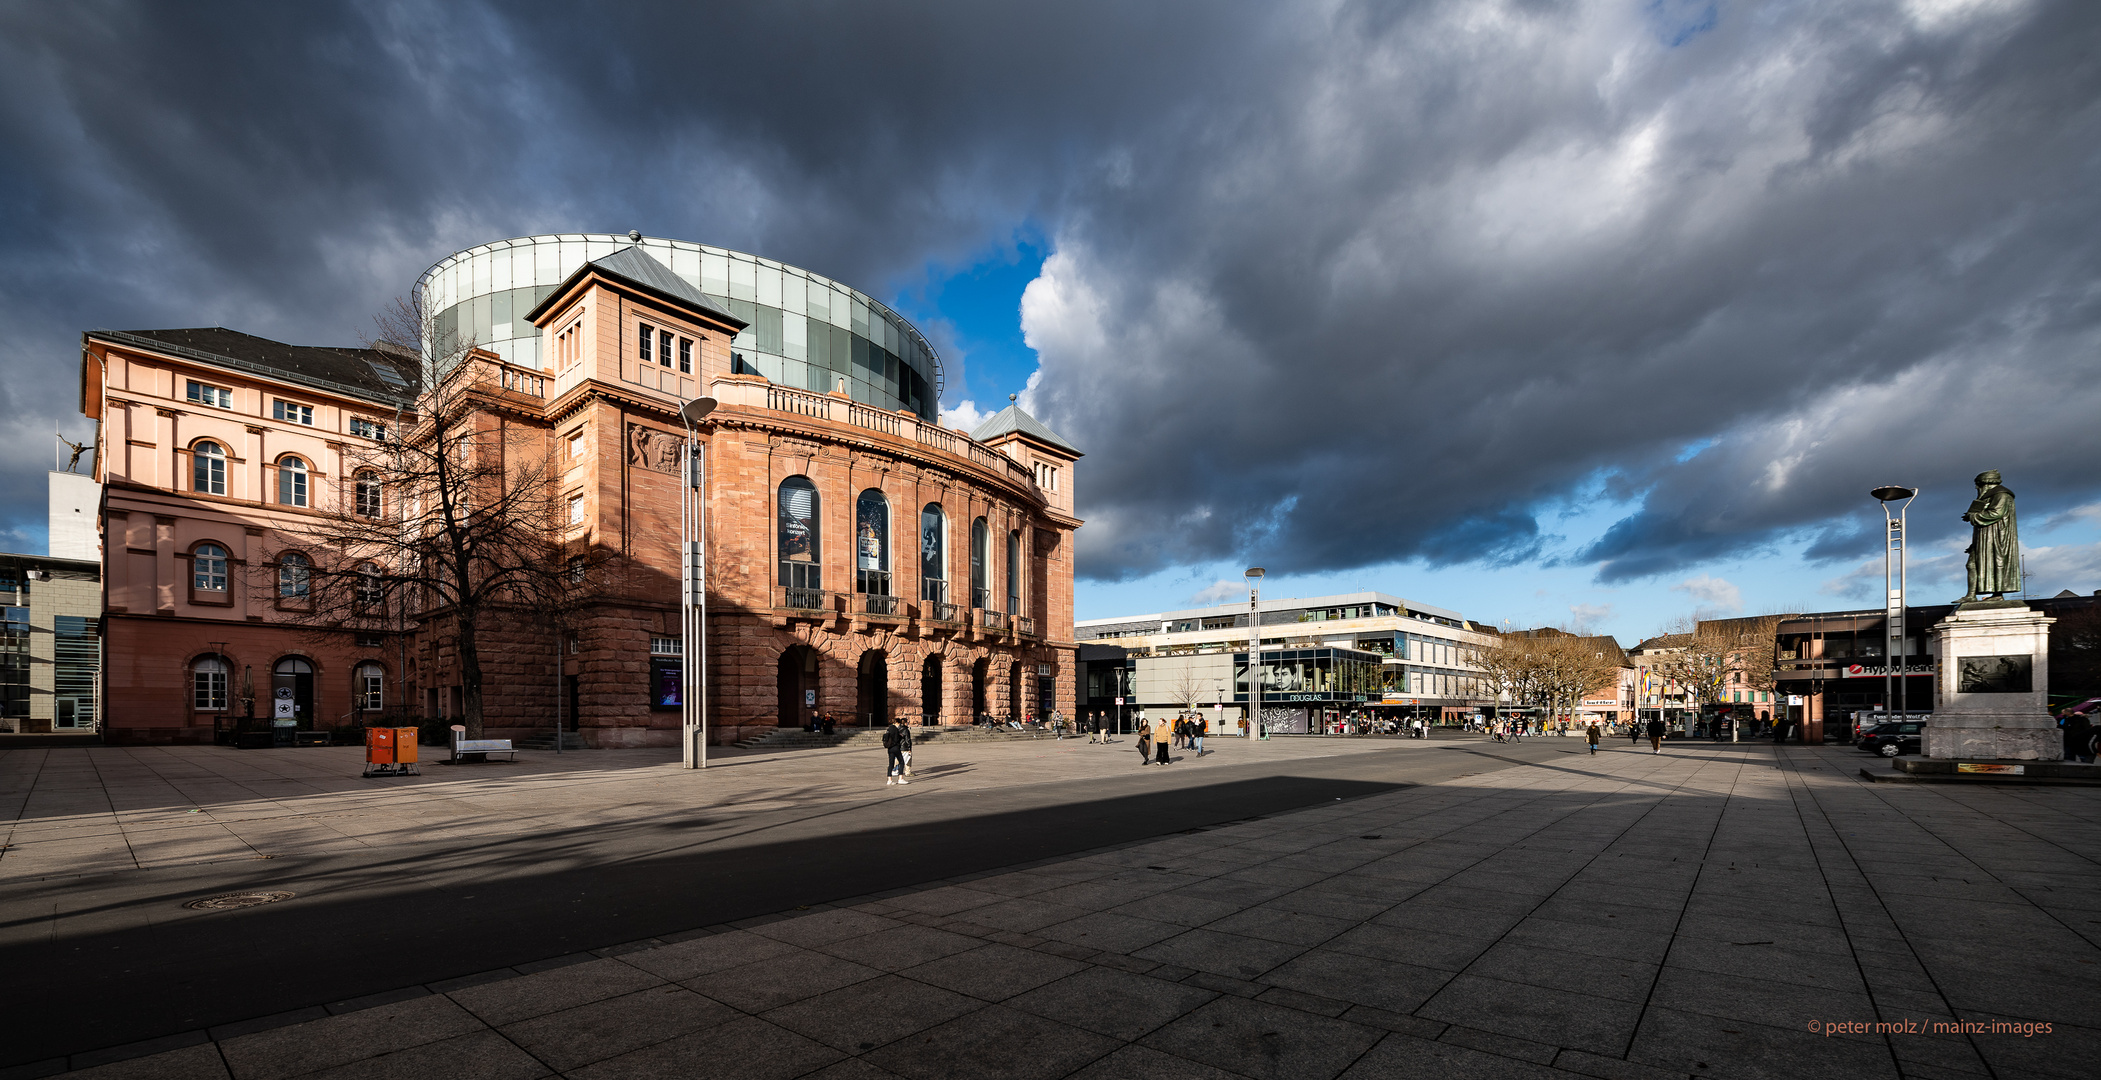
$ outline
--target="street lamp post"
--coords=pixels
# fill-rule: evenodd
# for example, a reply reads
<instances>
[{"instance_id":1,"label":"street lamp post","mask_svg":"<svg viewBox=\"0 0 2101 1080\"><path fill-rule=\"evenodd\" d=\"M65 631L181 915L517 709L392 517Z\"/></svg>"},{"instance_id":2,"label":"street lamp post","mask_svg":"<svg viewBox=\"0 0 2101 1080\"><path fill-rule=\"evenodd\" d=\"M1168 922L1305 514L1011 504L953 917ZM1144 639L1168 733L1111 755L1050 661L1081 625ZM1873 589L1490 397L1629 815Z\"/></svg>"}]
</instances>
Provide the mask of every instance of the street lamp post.
<instances>
[{"instance_id":1,"label":"street lamp post","mask_svg":"<svg viewBox=\"0 0 2101 1080\"><path fill-rule=\"evenodd\" d=\"M706 548L705 521L706 465L703 446L697 441L695 426L718 405L714 398L703 396L685 402L678 412L686 430L681 489L681 686L683 766L689 769L706 768L706 693L705 658Z\"/></svg>"},{"instance_id":2,"label":"street lamp post","mask_svg":"<svg viewBox=\"0 0 2101 1080\"><path fill-rule=\"evenodd\" d=\"M1249 691L1248 738L1267 737L1262 730L1261 711L1261 681L1259 655L1260 644L1259 585L1266 572L1262 567L1251 567L1244 572L1249 588L1249 654L1247 670Z\"/></svg>"},{"instance_id":3,"label":"street lamp post","mask_svg":"<svg viewBox=\"0 0 2101 1080\"><path fill-rule=\"evenodd\" d=\"M1895 707L1898 714L1908 712L1908 688L1903 671L1908 655L1908 637L1906 623L1906 521L1909 505L1919 489L1892 485L1871 490L1885 516L1886 528L1884 545L1886 614L1885 619L1885 711ZM1893 515L1889 504L1900 500L1901 504Z\"/></svg>"}]
</instances>

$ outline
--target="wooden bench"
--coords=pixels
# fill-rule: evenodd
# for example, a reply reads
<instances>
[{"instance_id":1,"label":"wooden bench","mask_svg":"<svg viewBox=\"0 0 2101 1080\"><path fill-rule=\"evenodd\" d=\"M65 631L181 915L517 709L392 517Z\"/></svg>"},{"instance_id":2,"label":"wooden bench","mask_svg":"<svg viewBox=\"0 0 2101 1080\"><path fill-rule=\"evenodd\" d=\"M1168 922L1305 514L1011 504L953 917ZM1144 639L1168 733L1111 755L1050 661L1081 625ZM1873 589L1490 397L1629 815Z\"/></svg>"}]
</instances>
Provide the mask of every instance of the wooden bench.
<instances>
[{"instance_id":1,"label":"wooden bench","mask_svg":"<svg viewBox=\"0 0 2101 1080\"><path fill-rule=\"evenodd\" d=\"M452 745L452 763L487 761L488 755L497 754L507 755L509 760L515 761L516 752L510 739L488 739L472 740L463 738L461 730L455 727Z\"/></svg>"}]
</instances>

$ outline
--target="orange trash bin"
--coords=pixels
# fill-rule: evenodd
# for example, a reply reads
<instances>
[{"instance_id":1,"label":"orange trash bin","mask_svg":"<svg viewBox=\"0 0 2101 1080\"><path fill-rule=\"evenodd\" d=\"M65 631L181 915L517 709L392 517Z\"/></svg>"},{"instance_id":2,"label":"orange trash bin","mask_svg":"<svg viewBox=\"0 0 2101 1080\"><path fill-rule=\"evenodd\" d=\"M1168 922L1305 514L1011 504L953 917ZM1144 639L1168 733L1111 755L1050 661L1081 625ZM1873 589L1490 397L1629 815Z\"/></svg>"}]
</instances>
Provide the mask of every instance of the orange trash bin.
<instances>
[{"instance_id":1,"label":"orange trash bin","mask_svg":"<svg viewBox=\"0 0 2101 1080\"><path fill-rule=\"evenodd\" d=\"M420 774L417 749L418 729L414 727L376 727L367 729L367 760L363 775L367 777L378 776Z\"/></svg>"},{"instance_id":2,"label":"orange trash bin","mask_svg":"<svg viewBox=\"0 0 2101 1080\"><path fill-rule=\"evenodd\" d=\"M396 762L395 742L397 735L397 728L368 728L367 733L367 764L383 764L390 765Z\"/></svg>"}]
</instances>

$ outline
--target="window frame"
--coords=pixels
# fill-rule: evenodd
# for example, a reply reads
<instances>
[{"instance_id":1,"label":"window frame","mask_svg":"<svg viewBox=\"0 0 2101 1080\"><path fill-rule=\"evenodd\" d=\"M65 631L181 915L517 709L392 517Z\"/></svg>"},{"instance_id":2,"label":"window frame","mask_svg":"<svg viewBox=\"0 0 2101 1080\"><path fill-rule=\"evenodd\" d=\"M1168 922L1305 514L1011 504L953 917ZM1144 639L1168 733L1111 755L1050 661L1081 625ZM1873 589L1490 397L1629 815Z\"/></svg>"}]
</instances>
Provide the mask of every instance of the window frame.
<instances>
[{"instance_id":1,"label":"window frame","mask_svg":"<svg viewBox=\"0 0 2101 1080\"><path fill-rule=\"evenodd\" d=\"M214 712L219 713L230 711L230 677L231 664L223 655L214 653L196 657L189 663L190 679L190 711L194 713ZM216 664L217 671L206 670L205 664ZM206 676L216 676L209 680Z\"/></svg>"},{"instance_id":2,"label":"window frame","mask_svg":"<svg viewBox=\"0 0 2101 1080\"><path fill-rule=\"evenodd\" d=\"M775 488L775 543L778 584L785 587L822 590L822 495L809 476L798 473L785 477ZM792 488L809 492L809 512L806 518L791 516L785 494ZM789 549L791 520L802 524L809 558L791 559Z\"/></svg>"},{"instance_id":3,"label":"window frame","mask_svg":"<svg viewBox=\"0 0 2101 1080\"><path fill-rule=\"evenodd\" d=\"M232 389L188 378L185 394L186 401L211 407L232 410Z\"/></svg>"},{"instance_id":4,"label":"window frame","mask_svg":"<svg viewBox=\"0 0 2101 1080\"><path fill-rule=\"evenodd\" d=\"M650 323L638 323L638 359L643 364L651 363L654 359L654 347L653 342L656 328Z\"/></svg>"},{"instance_id":5,"label":"window frame","mask_svg":"<svg viewBox=\"0 0 2101 1080\"><path fill-rule=\"evenodd\" d=\"M280 553L276 563L276 595L280 607L306 607L312 603L312 582L314 567L314 561L299 550Z\"/></svg>"},{"instance_id":6,"label":"window frame","mask_svg":"<svg viewBox=\"0 0 2101 1080\"><path fill-rule=\"evenodd\" d=\"M299 508L311 508L311 485L313 471L304 458L296 454L286 454L275 463L278 472L277 497L278 505Z\"/></svg>"},{"instance_id":7,"label":"window frame","mask_svg":"<svg viewBox=\"0 0 2101 1080\"><path fill-rule=\"evenodd\" d=\"M694 346L694 340L680 335L678 350L678 371L683 374L690 374L692 370L692 358Z\"/></svg>"},{"instance_id":8,"label":"window frame","mask_svg":"<svg viewBox=\"0 0 2101 1080\"><path fill-rule=\"evenodd\" d=\"M314 407L282 398L273 398L273 419L311 427L314 423Z\"/></svg>"},{"instance_id":9,"label":"window frame","mask_svg":"<svg viewBox=\"0 0 2101 1080\"><path fill-rule=\"evenodd\" d=\"M352 477L352 511L354 516L377 520L384 516L384 488L377 471L369 469L361 469Z\"/></svg>"},{"instance_id":10,"label":"window frame","mask_svg":"<svg viewBox=\"0 0 2101 1080\"><path fill-rule=\"evenodd\" d=\"M211 538L193 542L187 553L189 568L187 579L189 583L189 603L211 606L229 606L233 603L231 585L235 576L233 572L235 561L228 546ZM201 566L208 562L217 562L218 572L215 578L219 586L199 585ZM217 555L203 554L207 548L217 551Z\"/></svg>"},{"instance_id":11,"label":"window frame","mask_svg":"<svg viewBox=\"0 0 2101 1080\"><path fill-rule=\"evenodd\" d=\"M229 456L223 444L214 439L206 438L193 443L190 449L193 465L191 475L193 493L225 497L228 491L228 464ZM197 484L201 476L207 480L206 485L201 487Z\"/></svg>"}]
</instances>

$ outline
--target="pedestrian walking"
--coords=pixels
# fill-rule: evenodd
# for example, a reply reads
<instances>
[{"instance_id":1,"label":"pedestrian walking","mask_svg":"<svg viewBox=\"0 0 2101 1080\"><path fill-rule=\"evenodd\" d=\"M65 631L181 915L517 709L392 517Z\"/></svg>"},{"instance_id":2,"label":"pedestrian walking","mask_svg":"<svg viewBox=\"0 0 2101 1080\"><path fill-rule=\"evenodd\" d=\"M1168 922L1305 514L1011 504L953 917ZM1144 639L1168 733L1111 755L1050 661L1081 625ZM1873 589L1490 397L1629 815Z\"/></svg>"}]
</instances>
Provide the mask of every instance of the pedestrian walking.
<instances>
[{"instance_id":1,"label":"pedestrian walking","mask_svg":"<svg viewBox=\"0 0 2101 1080\"><path fill-rule=\"evenodd\" d=\"M1665 725L1661 719L1650 720L1647 727L1647 733L1652 746L1652 753L1659 753L1665 736Z\"/></svg>"},{"instance_id":2,"label":"pedestrian walking","mask_svg":"<svg viewBox=\"0 0 2101 1080\"><path fill-rule=\"evenodd\" d=\"M1600 728L1596 722L1592 722L1586 729L1586 739L1589 753L1593 755L1597 752L1601 736Z\"/></svg>"},{"instance_id":3,"label":"pedestrian walking","mask_svg":"<svg viewBox=\"0 0 2101 1080\"><path fill-rule=\"evenodd\" d=\"M1092 716L1088 726L1090 744L1101 744L1101 714L1098 710Z\"/></svg>"},{"instance_id":4,"label":"pedestrian walking","mask_svg":"<svg viewBox=\"0 0 2101 1080\"><path fill-rule=\"evenodd\" d=\"M1630 745L1636 745L1640 740L1643 729L1643 724L1638 720L1629 724L1628 729L1628 733L1630 741Z\"/></svg>"},{"instance_id":5,"label":"pedestrian walking","mask_svg":"<svg viewBox=\"0 0 2101 1080\"><path fill-rule=\"evenodd\" d=\"M1172 749L1173 727L1167 721L1163 721L1154 727L1154 743L1157 753L1157 764L1168 764L1171 760L1170 754Z\"/></svg>"},{"instance_id":6,"label":"pedestrian walking","mask_svg":"<svg viewBox=\"0 0 2101 1080\"><path fill-rule=\"evenodd\" d=\"M1192 743L1196 754L1199 758L1204 755L1203 742L1207 729L1207 719L1200 715L1192 721L1191 734Z\"/></svg>"},{"instance_id":7,"label":"pedestrian walking","mask_svg":"<svg viewBox=\"0 0 2101 1080\"><path fill-rule=\"evenodd\" d=\"M1151 739L1151 725L1141 718L1137 730L1137 747L1141 760L1141 767L1151 763L1152 744Z\"/></svg>"},{"instance_id":8,"label":"pedestrian walking","mask_svg":"<svg viewBox=\"0 0 2101 1080\"><path fill-rule=\"evenodd\" d=\"M895 718L885 731L881 739L889 762L886 778L886 786L909 784L906 772L911 744L910 730L900 718Z\"/></svg>"}]
</instances>

